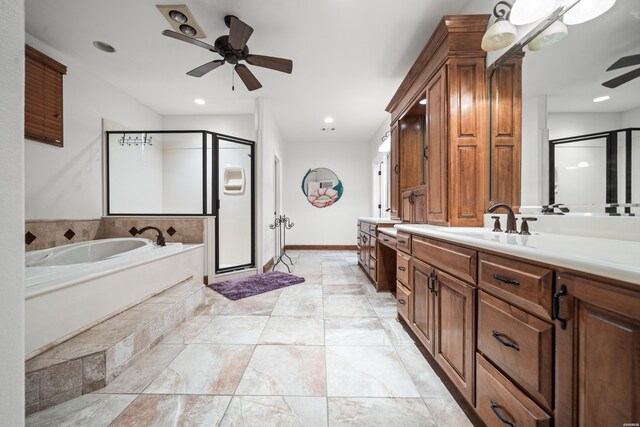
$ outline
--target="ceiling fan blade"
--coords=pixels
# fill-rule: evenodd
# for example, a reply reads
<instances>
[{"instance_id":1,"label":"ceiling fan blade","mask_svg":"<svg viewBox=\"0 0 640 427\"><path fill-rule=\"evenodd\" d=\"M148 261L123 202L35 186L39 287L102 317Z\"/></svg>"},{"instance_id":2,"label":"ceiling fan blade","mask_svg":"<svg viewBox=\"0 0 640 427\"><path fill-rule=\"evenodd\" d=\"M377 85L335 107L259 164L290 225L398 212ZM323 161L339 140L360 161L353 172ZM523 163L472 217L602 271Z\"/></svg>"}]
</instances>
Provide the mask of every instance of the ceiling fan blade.
<instances>
[{"instance_id":1,"label":"ceiling fan blade","mask_svg":"<svg viewBox=\"0 0 640 427\"><path fill-rule=\"evenodd\" d=\"M292 72L293 62L288 59L279 58L275 57L259 55L248 55L246 58L246 62L252 65L267 68L286 73L291 74Z\"/></svg>"},{"instance_id":2,"label":"ceiling fan blade","mask_svg":"<svg viewBox=\"0 0 640 427\"><path fill-rule=\"evenodd\" d=\"M260 88L263 86L261 84L250 70L243 64L239 64L235 66L235 70L242 80L245 85L249 91L252 91Z\"/></svg>"},{"instance_id":3,"label":"ceiling fan blade","mask_svg":"<svg viewBox=\"0 0 640 427\"><path fill-rule=\"evenodd\" d=\"M165 36L169 37L189 43L203 48L209 50L213 52L217 52L216 48L213 46L201 41L171 30L165 30L161 33Z\"/></svg>"},{"instance_id":4,"label":"ceiling fan blade","mask_svg":"<svg viewBox=\"0 0 640 427\"><path fill-rule=\"evenodd\" d=\"M204 64L188 72L186 74L195 77L200 77L209 72L219 67L226 62L223 60L215 60Z\"/></svg>"},{"instance_id":5,"label":"ceiling fan blade","mask_svg":"<svg viewBox=\"0 0 640 427\"><path fill-rule=\"evenodd\" d=\"M612 89L617 87L634 79L640 77L640 68L636 69L621 75L602 84L604 86Z\"/></svg>"},{"instance_id":6,"label":"ceiling fan blade","mask_svg":"<svg viewBox=\"0 0 640 427\"><path fill-rule=\"evenodd\" d=\"M640 65L640 54L632 55L620 58L609 67L606 71L609 71L635 65Z\"/></svg>"},{"instance_id":7,"label":"ceiling fan blade","mask_svg":"<svg viewBox=\"0 0 640 427\"><path fill-rule=\"evenodd\" d=\"M230 16L230 22L229 43L233 49L241 51L245 48L246 44L253 32L253 28L240 20L234 16Z\"/></svg>"}]
</instances>

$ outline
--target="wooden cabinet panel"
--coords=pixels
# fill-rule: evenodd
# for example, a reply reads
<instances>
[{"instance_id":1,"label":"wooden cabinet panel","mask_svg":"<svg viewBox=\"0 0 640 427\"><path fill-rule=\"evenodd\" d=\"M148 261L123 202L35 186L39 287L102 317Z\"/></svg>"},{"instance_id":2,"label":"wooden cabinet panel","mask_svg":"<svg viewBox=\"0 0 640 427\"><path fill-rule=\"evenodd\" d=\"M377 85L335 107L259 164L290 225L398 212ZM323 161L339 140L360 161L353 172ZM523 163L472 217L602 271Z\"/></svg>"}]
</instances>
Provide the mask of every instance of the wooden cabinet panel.
<instances>
[{"instance_id":1,"label":"wooden cabinet panel","mask_svg":"<svg viewBox=\"0 0 640 427\"><path fill-rule=\"evenodd\" d=\"M546 413L520 391L504 376L478 353L477 358L477 395L476 412L488 427L503 427L507 425L522 427L547 427L551 425L550 416Z\"/></svg>"},{"instance_id":2,"label":"wooden cabinet panel","mask_svg":"<svg viewBox=\"0 0 640 427\"><path fill-rule=\"evenodd\" d=\"M558 274L556 278L556 292L559 308L557 317L567 322L564 329L561 320L556 320L556 426L613 426L637 422L640 418L640 299L640 292L615 289L594 281L566 274Z\"/></svg>"},{"instance_id":3,"label":"wooden cabinet panel","mask_svg":"<svg viewBox=\"0 0 640 427\"><path fill-rule=\"evenodd\" d=\"M401 213L401 218L402 222L409 223L414 223L414 212L412 200L413 200L413 190L406 190L401 193L401 201L402 199L401 206L402 206Z\"/></svg>"},{"instance_id":4,"label":"wooden cabinet panel","mask_svg":"<svg viewBox=\"0 0 640 427\"><path fill-rule=\"evenodd\" d=\"M522 84L521 80L522 56L516 56L496 70L494 76L491 96L492 102L492 127L491 131L492 139L490 150L492 154L491 187L491 201L495 203L506 203L518 210L520 204L521 180L521 160Z\"/></svg>"},{"instance_id":5,"label":"wooden cabinet panel","mask_svg":"<svg viewBox=\"0 0 640 427\"><path fill-rule=\"evenodd\" d=\"M371 256L370 255L368 270L368 272L372 279L377 283L377 260Z\"/></svg>"},{"instance_id":6,"label":"wooden cabinet panel","mask_svg":"<svg viewBox=\"0 0 640 427\"><path fill-rule=\"evenodd\" d=\"M390 136L391 140L390 163L391 167L390 178L390 215L391 219L400 219L399 214L400 192L400 177L399 148L399 134L397 124L392 127Z\"/></svg>"},{"instance_id":7,"label":"wooden cabinet panel","mask_svg":"<svg viewBox=\"0 0 640 427\"><path fill-rule=\"evenodd\" d=\"M388 235L384 233L379 233L378 236L378 240L380 244L382 244L386 245L395 250L396 248L396 238L392 236Z\"/></svg>"},{"instance_id":8,"label":"wooden cabinet panel","mask_svg":"<svg viewBox=\"0 0 640 427\"><path fill-rule=\"evenodd\" d=\"M397 307L398 313L404 320L408 324L410 324L413 312L412 308L413 304L413 299L412 292L408 289L401 283L397 282L396 290L397 292Z\"/></svg>"},{"instance_id":9,"label":"wooden cabinet panel","mask_svg":"<svg viewBox=\"0 0 640 427\"><path fill-rule=\"evenodd\" d=\"M435 295L432 291L432 278L435 272L434 268L412 258L410 265L411 272L410 277L411 287L413 295L413 317L410 323L413 330L427 350L432 354L434 353L435 319L435 302L434 304Z\"/></svg>"},{"instance_id":10,"label":"wooden cabinet panel","mask_svg":"<svg viewBox=\"0 0 640 427\"><path fill-rule=\"evenodd\" d=\"M507 303L480 291L478 307L478 350L525 390L539 404L545 409L550 412L553 406L552 394L553 380L553 325L524 312Z\"/></svg>"},{"instance_id":11,"label":"wooden cabinet panel","mask_svg":"<svg viewBox=\"0 0 640 427\"><path fill-rule=\"evenodd\" d=\"M425 166L427 187L427 223L437 225L448 225L448 164L449 160L448 151L448 118L447 85L447 68L445 64L440 70L429 82L426 88L426 137L427 157Z\"/></svg>"},{"instance_id":12,"label":"wooden cabinet panel","mask_svg":"<svg viewBox=\"0 0 640 427\"><path fill-rule=\"evenodd\" d=\"M401 252L397 252L397 272L396 274L397 280L406 286L410 286L409 274L410 274L409 270L410 256Z\"/></svg>"},{"instance_id":13,"label":"wooden cabinet panel","mask_svg":"<svg viewBox=\"0 0 640 427\"><path fill-rule=\"evenodd\" d=\"M423 166L422 162L423 158L423 132L422 121L424 119L420 116L406 116L399 120L399 156L401 165L400 172L400 192L423 184Z\"/></svg>"},{"instance_id":14,"label":"wooden cabinet panel","mask_svg":"<svg viewBox=\"0 0 640 427\"><path fill-rule=\"evenodd\" d=\"M414 190L413 195L413 222L418 224L422 223L426 223L426 190L424 186Z\"/></svg>"},{"instance_id":15,"label":"wooden cabinet panel","mask_svg":"<svg viewBox=\"0 0 640 427\"><path fill-rule=\"evenodd\" d=\"M435 266L448 272L464 280L476 284L476 276L477 252L473 250L423 237L414 236L412 244L413 248L413 255L422 261Z\"/></svg>"},{"instance_id":16,"label":"wooden cabinet panel","mask_svg":"<svg viewBox=\"0 0 640 427\"><path fill-rule=\"evenodd\" d=\"M486 254L481 254L480 258L479 279L480 288L513 304L546 319L551 319L552 288L553 274L552 270L505 258Z\"/></svg>"},{"instance_id":17,"label":"wooden cabinet panel","mask_svg":"<svg viewBox=\"0 0 640 427\"><path fill-rule=\"evenodd\" d=\"M436 339L434 353L436 360L459 390L470 403L474 404L475 360L475 303L476 293L475 288L443 272L438 271L435 285Z\"/></svg>"},{"instance_id":18,"label":"wooden cabinet panel","mask_svg":"<svg viewBox=\"0 0 640 427\"><path fill-rule=\"evenodd\" d=\"M375 235L369 235L368 239L369 243L369 254L371 258L377 259L377 239L373 236Z\"/></svg>"}]
</instances>

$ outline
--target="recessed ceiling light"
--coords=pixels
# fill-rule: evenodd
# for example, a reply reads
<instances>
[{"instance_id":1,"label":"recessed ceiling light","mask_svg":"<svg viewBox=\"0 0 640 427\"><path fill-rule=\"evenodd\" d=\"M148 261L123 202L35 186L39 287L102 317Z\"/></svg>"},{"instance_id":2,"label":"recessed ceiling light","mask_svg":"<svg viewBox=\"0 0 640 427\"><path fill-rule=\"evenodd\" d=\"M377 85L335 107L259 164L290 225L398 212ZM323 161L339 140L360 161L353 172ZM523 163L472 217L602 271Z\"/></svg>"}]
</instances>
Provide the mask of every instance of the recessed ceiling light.
<instances>
[{"instance_id":1,"label":"recessed ceiling light","mask_svg":"<svg viewBox=\"0 0 640 427\"><path fill-rule=\"evenodd\" d=\"M206 103L206 101L205 100L200 98L196 98L195 100L194 98L194 103L195 103L199 105L205 105Z\"/></svg>"},{"instance_id":2,"label":"recessed ceiling light","mask_svg":"<svg viewBox=\"0 0 640 427\"><path fill-rule=\"evenodd\" d=\"M610 99L610 96L603 96L595 98L592 101L596 103L605 101Z\"/></svg>"},{"instance_id":3,"label":"recessed ceiling light","mask_svg":"<svg viewBox=\"0 0 640 427\"><path fill-rule=\"evenodd\" d=\"M182 24L179 28L182 33L188 36L192 37L196 36L197 32L192 26L186 24Z\"/></svg>"},{"instance_id":4,"label":"recessed ceiling light","mask_svg":"<svg viewBox=\"0 0 640 427\"><path fill-rule=\"evenodd\" d=\"M427 103L427 99L423 99L419 101L419 104L422 105L426 105Z\"/></svg>"},{"instance_id":5,"label":"recessed ceiling light","mask_svg":"<svg viewBox=\"0 0 640 427\"><path fill-rule=\"evenodd\" d=\"M175 21L181 24L185 24L188 20L187 16L183 13L179 11L175 10L171 10L169 13L169 17Z\"/></svg>"},{"instance_id":6,"label":"recessed ceiling light","mask_svg":"<svg viewBox=\"0 0 640 427\"><path fill-rule=\"evenodd\" d=\"M333 123L334 121L334 119L330 117L326 117L324 120L325 123L330 124L328 123Z\"/></svg>"},{"instance_id":7,"label":"recessed ceiling light","mask_svg":"<svg viewBox=\"0 0 640 427\"><path fill-rule=\"evenodd\" d=\"M109 53L113 53L116 51L114 47L107 43L102 41L94 41L93 43L94 47L95 47L100 50Z\"/></svg>"}]
</instances>

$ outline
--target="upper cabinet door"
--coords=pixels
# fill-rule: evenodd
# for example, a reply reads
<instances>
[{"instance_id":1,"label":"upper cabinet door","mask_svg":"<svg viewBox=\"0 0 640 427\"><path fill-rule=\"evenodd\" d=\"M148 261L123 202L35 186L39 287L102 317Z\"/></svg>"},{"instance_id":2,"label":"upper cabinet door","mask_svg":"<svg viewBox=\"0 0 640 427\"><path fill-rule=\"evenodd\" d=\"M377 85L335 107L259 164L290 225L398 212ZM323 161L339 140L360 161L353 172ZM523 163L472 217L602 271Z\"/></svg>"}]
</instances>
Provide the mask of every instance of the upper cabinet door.
<instances>
[{"instance_id":1,"label":"upper cabinet door","mask_svg":"<svg viewBox=\"0 0 640 427\"><path fill-rule=\"evenodd\" d=\"M425 161L427 188L427 223L437 225L448 225L448 157L447 94L447 66L445 65L440 70L429 82L426 89L426 143L427 155Z\"/></svg>"},{"instance_id":2,"label":"upper cabinet door","mask_svg":"<svg viewBox=\"0 0 640 427\"><path fill-rule=\"evenodd\" d=\"M391 128L391 149L390 154L391 176L390 181L391 185L390 192L390 215L391 219L400 219L399 212L400 186L400 172L399 149L399 136L397 124Z\"/></svg>"},{"instance_id":3,"label":"upper cabinet door","mask_svg":"<svg viewBox=\"0 0 640 427\"><path fill-rule=\"evenodd\" d=\"M636 291L616 290L598 282L565 274L558 274L556 278L555 310L556 350L556 426L612 426L638 422L640 418L640 301L640 293Z\"/></svg>"}]
</instances>

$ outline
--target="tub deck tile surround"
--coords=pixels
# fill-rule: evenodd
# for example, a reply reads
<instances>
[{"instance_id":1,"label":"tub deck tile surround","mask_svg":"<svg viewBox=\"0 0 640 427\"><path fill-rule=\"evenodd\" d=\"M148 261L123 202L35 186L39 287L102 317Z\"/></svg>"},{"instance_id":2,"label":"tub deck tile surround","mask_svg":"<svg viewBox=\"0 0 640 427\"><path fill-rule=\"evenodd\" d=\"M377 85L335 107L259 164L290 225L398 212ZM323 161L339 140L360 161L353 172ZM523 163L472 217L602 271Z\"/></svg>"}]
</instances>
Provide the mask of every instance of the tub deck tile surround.
<instances>
[{"instance_id":1,"label":"tub deck tile surround","mask_svg":"<svg viewBox=\"0 0 640 427\"><path fill-rule=\"evenodd\" d=\"M25 367L26 414L30 414L50 407L73 398L102 389L177 327L192 316L204 303L204 286L193 279L189 279L97 325L27 361Z\"/></svg>"},{"instance_id":2,"label":"tub deck tile surround","mask_svg":"<svg viewBox=\"0 0 640 427\"><path fill-rule=\"evenodd\" d=\"M184 323L149 352L136 360L124 373L104 388L27 417L25 425L59 425L71 421L78 425L105 426L207 425L344 426L406 426L469 427L470 422L400 323L388 316L388 301L396 301L389 292L367 292L374 287L365 282L359 283L356 253L344 251L290 251L289 255L294 259L294 273L306 277L305 283L236 301L231 301L209 289L204 289L206 302L196 315ZM302 304L319 297L322 310L315 310L303 316L279 313L278 306ZM336 267L348 280L338 277L332 267ZM368 299L369 308L362 310L363 298ZM37 383L30 382L29 388L37 388ZM241 331L233 335L234 327Z\"/></svg>"}]
</instances>

